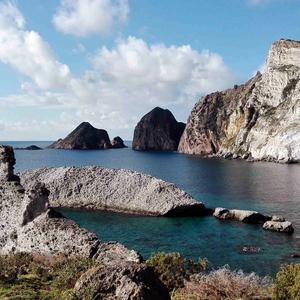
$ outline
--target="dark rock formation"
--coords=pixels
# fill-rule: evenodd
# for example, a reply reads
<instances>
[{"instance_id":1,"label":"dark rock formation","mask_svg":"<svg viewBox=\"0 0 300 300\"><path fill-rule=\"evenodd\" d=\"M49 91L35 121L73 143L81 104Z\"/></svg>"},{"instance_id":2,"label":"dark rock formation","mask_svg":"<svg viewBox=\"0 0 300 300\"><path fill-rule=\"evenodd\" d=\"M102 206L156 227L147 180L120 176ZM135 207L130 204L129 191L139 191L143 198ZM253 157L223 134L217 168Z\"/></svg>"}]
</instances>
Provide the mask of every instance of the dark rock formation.
<instances>
[{"instance_id":1,"label":"dark rock formation","mask_svg":"<svg viewBox=\"0 0 300 300\"><path fill-rule=\"evenodd\" d=\"M178 151L182 153L210 156L214 155L229 158L241 158L251 160L261 160L281 162L300 162L300 125L299 120L300 104L299 100L300 90L300 42L288 40L281 40L274 43L270 49L266 64L266 68L263 74L258 73L255 77L244 84L222 92L217 92L206 96L197 103L192 111L179 144Z\"/></svg>"},{"instance_id":2,"label":"dark rock formation","mask_svg":"<svg viewBox=\"0 0 300 300\"><path fill-rule=\"evenodd\" d=\"M15 148L15 150L43 150L43 149L35 145L31 145L26 147L21 148L19 147Z\"/></svg>"},{"instance_id":3,"label":"dark rock formation","mask_svg":"<svg viewBox=\"0 0 300 300\"><path fill-rule=\"evenodd\" d=\"M59 149L74 149L78 150L97 149L105 149L111 147L111 143L108 135L106 131L102 129L98 129L94 128L91 124L87 122L83 122L64 139L60 139L56 142L48 146L48 148Z\"/></svg>"},{"instance_id":4,"label":"dark rock formation","mask_svg":"<svg viewBox=\"0 0 300 300\"><path fill-rule=\"evenodd\" d=\"M179 141L185 127L185 123L177 122L172 113L168 110L156 107L142 118L135 128L134 133L132 148L135 150L154 151L176 151L178 147Z\"/></svg>"},{"instance_id":5,"label":"dark rock formation","mask_svg":"<svg viewBox=\"0 0 300 300\"><path fill-rule=\"evenodd\" d=\"M124 143L123 139L120 137L118 136L114 138L113 139L111 143L112 144L111 148L116 148L114 149L121 148L127 148L127 147Z\"/></svg>"},{"instance_id":6,"label":"dark rock formation","mask_svg":"<svg viewBox=\"0 0 300 300\"><path fill-rule=\"evenodd\" d=\"M128 170L120 169L111 169L99 167L83 167L79 168L71 167L62 167L60 168L47 168L29 171L24 172L21 176L22 184L26 187L34 182L41 182L45 183L50 192L50 204L55 207L86 208L113 211L133 214L155 216L175 216L198 215L208 214L203 203L197 201L173 184L164 181L151 176Z\"/></svg>"},{"instance_id":7,"label":"dark rock formation","mask_svg":"<svg viewBox=\"0 0 300 300\"><path fill-rule=\"evenodd\" d=\"M124 262L122 263L106 267L102 266L90 269L79 278L74 288L76 299L83 299L87 293L91 299L111 299L134 300L168 300L170 297L167 289L157 277L152 268L150 268L142 264Z\"/></svg>"}]
</instances>

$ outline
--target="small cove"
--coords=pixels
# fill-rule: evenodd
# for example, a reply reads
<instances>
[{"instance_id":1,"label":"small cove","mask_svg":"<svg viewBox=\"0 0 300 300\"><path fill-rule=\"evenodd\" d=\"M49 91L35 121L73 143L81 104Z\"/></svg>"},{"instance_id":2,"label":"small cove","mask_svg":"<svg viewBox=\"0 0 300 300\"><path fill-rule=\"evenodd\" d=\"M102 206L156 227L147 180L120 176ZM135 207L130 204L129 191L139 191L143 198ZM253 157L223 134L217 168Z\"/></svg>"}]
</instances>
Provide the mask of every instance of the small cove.
<instances>
[{"instance_id":1,"label":"small cove","mask_svg":"<svg viewBox=\"0 0 300 300\"><path fill-rule=\"evenodd\" d=\"M257 210L263 213L282 215L294 223L295 232L292 236L264 231L261 226L243 224L236 222L221 222L211 217L195 218L160 218L131 216L102 212L81 211L73 210L61 210L65 215L74 220L84 227L96 233L100 239L105 241L114 240L123 243L128 247L137 250L145 257L156 251L177 251L188 257L196 259L200 257L206 257L213 266L221 266L228 263L232 268L241 268L247 272L254 271L262 275L275 273L281 263L295 261L290 255L300 252L300 165L283 165L271 163L249 163L242 161L235 161L215 159L204 159L194 156L183 155L175 153L160 153L135 152L129 148L124 149L97 151L74 151L54 150L32 151L16 151L17 165L15 170L20 171L42 167L98 165L115 168L126 168L146 173L174 183L188 192L195 198L202 201L209 207L222 207ZM262 248L259 254L242 254L240 249L245 246L252 246ZM44 146L50 143L27 142L21 143L5 142L16 147L26 146L33 144Z\"/></svg>"}]
</instances>

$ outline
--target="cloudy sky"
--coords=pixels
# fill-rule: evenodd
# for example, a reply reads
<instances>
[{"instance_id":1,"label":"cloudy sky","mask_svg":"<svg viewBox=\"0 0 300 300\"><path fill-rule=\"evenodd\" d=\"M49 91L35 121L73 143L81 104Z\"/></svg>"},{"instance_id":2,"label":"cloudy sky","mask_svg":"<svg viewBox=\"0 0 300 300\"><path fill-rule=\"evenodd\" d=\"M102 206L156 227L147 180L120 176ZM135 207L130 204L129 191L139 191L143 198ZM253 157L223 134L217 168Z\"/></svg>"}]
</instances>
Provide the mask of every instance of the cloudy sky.
<instances>
[{"instance_id":1,"label":"cloudy sky","mask_svg":"<svg viewBox=\"0 0 300 300\"><path fill-rule=\"evenodd\" d=\"M107 129L111 137L118 135L131 140L135 124L147 112L156 106L170 109L178 120L185 121L195 102L205 94L230 87L247 79L262 66L272 41L282 38L300 39L300 0L136 0L20 0L8 1L0 0L0 140L54 140L65 135L82 121L90 121L95 127Z\"/></svg>"}]
</instances>

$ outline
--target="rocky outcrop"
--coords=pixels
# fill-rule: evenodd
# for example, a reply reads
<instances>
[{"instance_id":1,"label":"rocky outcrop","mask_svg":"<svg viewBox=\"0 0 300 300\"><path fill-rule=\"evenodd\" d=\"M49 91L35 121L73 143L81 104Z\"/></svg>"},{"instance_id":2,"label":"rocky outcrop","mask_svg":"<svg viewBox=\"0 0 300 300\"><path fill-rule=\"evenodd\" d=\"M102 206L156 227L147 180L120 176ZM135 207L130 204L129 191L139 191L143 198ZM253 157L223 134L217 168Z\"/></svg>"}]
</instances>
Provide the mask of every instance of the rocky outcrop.
<instances>
[{"instance_id":1,"label":"rocky outcrop","mask_svg":"<svg viewBox=\"0 0 300 300\"><path fill-rule=\"evenodd\" d=\"M283 217L273 216L271 220L264 223L263 228L267 230L280 232L287 233L292 233L295 231L291 222L285 220Z\"/></svg>"},{"instance_id":2,"label":"rocky outcrop","mask_svg":"<svg viewBox=\"0 0 300 300\"><path fill-rule=\"evenodd\" d=\"M123 139L120 137L118 136L116 137L112 140L111 145L112 145L111 148L116 148L114 149L121 148L127 148L127 147L124 143Z\"/></svg>"},{"instance_id":3,"label":"rocky outcrop","mask_svg":"<svg viewBox=\"0 0 300 300\"><path fill-rule=\"evenodd\" d=\"M74 256L80 256L95 259L108 264L120 261L129 261L138 262L142 259L135 251L131 251L117 243L102 243L97 239L96 235L81 228L74 222L65 218L61 215L49 207L49 202L48 197L49 193L44 184L38 182L32 183L25 190L19 181L19 178L13 174L13 169L15 162L14 153L12 147L0 146L0 171L0 254L5 254L17 252L27 252L50 255L58 253Z\"/></svg>"},{"instance_id":4,"label":"rocky outcrop","mask_svg":"<svg viewBox=\"0 0 300 300\"><path fill-rule=\"evenodd\" d=\"M57 207L82 208L104 210L134 214L156 216L200 215L206 213L205 205L195 200L185 192L181 190L173 184L158 179L151 176L132 171L121 169L111 169L99 167L84 167L80 168L70 167L63 167L59 168L47 168L24 172L21 176L23 186L27 186L34 182L43 182L50 191L49 199L52 206Z\"/></svg>"},{"instance_id":5,"label":"rocky outcrop","mask_svg":"<svg viewBox=\"0 0 300 300\"><path fill-rule=\"evenodd\" d=\"M35 145L29 145L31 146L23 147L24 148L20 147L14 148L16 150L41 150L43 149Z\"/></svg>"},{"instance_id":6,"label":"rocky outcrop","mask_svg":"<svg viewBox=\"0 0 300 300\"><path fill-rule=\"evenodd\" d=\"M272 219L271 218L271 217L263 215L255 211L242 210L234 209L230 210L225 208L216 208L214 213L213 216L219 219L224 220L235 220L246 223L262 223Z\"/></svg>"},{"instance_id":7,"label":"rocky outcrop","mask_svg":"<svg viewBox=\"0 0 300 300\"><path fill-rule=\"evenodd\" d=\"M60 139L52 144L48 146L48 148L59 149L66 149L70 150L73 149L77 150L98 149L106 149L111 147L111 143L108 134L105 130L101 129L94 128L91 124L87 122L83 122L75 129L64 139Z\"/></svg>"},{"instance_id":8,"label":"rocky outcrop","mask_svg":"<svg viewBox=\"0 0 300 300\"><path fill-rule=\"evenodd\" d=\"M185 123L177 122L172 113L168 110L156 107L142 118L139 122L135 128L134 133L132 148L135 150L150 151L176 151L178 147L179 141L185 127Z\"/></svg>"},{"instance_id":9,"label":"rocky outcrop","mask_svg":"<svg viewBox=\"0 0 300 300\"><path fill-rule=\"evenodd\" d=\"M89 270L81 276L75 285L75 293L76 299L83 299L87 293L91 299L111 299L134 300L141 300L139 299L148 300L165 300L170 299L170 297L167 289L155 275L153 269L141 264L124 262L114 266L106 267L101 266L93 268Z\"/></svg>"},{"instance_id":10,"label":"rocky outcrop","mask_svg":"<svg viewBox=\"0 0 300 300\"><path fill-rule=\"evenodd\" d=\"M281 40L274 43L271 48L266 63L266 68L263 74L259 73L246 83L223 92L216 92L205 97L194 106L178 148L179 152L207 156L215 155L229 158L242 158L252 160L263 160L281 162L296 162L300 161L300 67L300 42L288 40Z\"/></svg>"}]
</instances>

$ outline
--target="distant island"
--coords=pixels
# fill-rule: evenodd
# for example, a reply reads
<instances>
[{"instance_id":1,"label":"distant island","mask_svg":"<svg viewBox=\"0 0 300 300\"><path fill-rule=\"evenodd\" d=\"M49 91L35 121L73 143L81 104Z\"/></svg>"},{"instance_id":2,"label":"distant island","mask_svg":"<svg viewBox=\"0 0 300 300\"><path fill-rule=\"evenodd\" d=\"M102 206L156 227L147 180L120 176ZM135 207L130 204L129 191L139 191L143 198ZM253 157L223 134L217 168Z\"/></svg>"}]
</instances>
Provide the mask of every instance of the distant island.
<instances>
[{"instance_id":1,"label":"distant island","mask_svg":"<svg viewBox=\"0 0 300 300\"><path fill-rule=\"evenodd\" d=\"M102 129L98 129L94 127L88 122L82 122L79 126L72 131L66 138L60 139L47 147L47 148L54 149L82 150L92 150L101 149L118 148L122 148L126 147L123 140L119 137L115 137L112 142L111 142L108 134L106 130Z\"/></svg>"},{"instance_id":2,"label":"distant island","mask_svg":"<svg viewBox=\"0 0 300 300\"><path fill-rule=\"evenodd\" d=\"M17 147L13 149L18 150L29 150L33 151L38 150L43 150L43 148L41 148L35 145L29 145L31 146L23 147Z\"/></svg>"}]
</instances>

